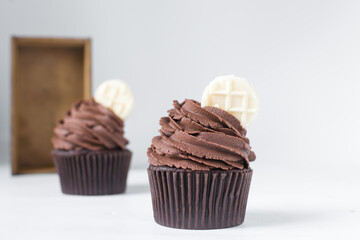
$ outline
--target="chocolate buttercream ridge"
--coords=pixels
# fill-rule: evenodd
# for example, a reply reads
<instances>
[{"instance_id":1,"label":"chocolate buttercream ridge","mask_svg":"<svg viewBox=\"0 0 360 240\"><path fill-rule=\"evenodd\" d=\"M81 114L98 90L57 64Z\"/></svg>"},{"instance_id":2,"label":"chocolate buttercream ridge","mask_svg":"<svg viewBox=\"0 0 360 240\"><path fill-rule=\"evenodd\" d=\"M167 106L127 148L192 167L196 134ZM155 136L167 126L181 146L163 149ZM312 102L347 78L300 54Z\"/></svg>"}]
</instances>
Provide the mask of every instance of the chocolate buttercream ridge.
<instances>
[{"instance_id":1,"label":"chocolate buttercream ridge","mask_svg":"<svg viewBox=\"0 0 360 240\"><path fill-rule=\"evenodd\" d=\"M64 118L60 120L54 130L54 137L52 138L52 142L55 149L62 150L100 150L119 149L124 150L129 142L124 138L123 121L109 109L96 102L92 97L91 99L78 102L73 106L71 110L67 112Z\"/></svg>"},{"instance_id":2,"label":"chocolate buttercream ridge","mask_svg":"<svg viewBox=\"0 0 360 240\"><path fill-rule=\"evenodd\" d=\"M201 107L199 102L187 99L183 102L173 101L174 108L168 111L169 115L160 120L160 135L153 138L152 144L148 151L149 163L155 166L166 166L185 169L199 170L210 169L222 169L224 170L249 168L249 162L255 160L255 155L250 146L249 141L246 137L246 131L235 117L228 113L220 109L212 107Z\"/></svg>"}]
</instances>

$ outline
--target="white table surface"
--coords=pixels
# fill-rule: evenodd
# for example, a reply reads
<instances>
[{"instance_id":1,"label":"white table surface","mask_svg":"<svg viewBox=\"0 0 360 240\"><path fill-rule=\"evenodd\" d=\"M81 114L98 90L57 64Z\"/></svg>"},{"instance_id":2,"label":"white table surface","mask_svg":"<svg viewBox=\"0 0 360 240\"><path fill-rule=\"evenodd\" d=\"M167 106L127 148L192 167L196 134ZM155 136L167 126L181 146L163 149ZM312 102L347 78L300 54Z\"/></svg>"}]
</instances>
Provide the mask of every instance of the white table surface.
<instances>
[{"instance_id":1,"label":"white table surface","mask_svg":"<svg viewBox=\"0 0 360 240\"><path fill-rule=\"evenodd\" d=\"M58 176L54 174L38 174L11 176L9 166L0 164L0 240L17 239L122 239L265 239L360 239L360 179L358 169L350 168L346 170L323 169L301 170L289 167L281 169L275 167L259 165L254 167L254 173L248 203L247 212L244 224L238 227L219 230L182 230L166 228L156 224L153 219L151 201L147 178L146 169L131 170L129 174L127 192L121 195L101 196L75 196L61 194Z\"/></svg>"}]
</instances>

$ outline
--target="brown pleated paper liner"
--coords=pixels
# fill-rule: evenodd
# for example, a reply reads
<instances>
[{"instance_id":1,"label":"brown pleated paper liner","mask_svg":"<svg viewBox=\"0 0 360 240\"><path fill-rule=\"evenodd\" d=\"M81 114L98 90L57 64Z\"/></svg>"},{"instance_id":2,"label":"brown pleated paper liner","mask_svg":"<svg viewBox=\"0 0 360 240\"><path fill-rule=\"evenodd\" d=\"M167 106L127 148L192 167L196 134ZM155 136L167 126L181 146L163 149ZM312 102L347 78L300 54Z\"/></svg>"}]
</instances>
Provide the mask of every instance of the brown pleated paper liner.
<instances>
[{"instance_id":1,"label":"brown pleated paper liner","mask_svg":"<svg viewBox=\"0 0 360 240\"><path fill-rule=\"evenodd\" d=\"M161 225L174 228L187 229L214 229L225 228L240 225L244 220L249 190L252 174L252 169L221 171L223 170L199 171L186 170L166 167L157 167L150 165L148 169L148 173L152 198L153 210L155 221Z\"/></svg>"},{"instance_id":2,"label":"brown pleated paper liner","mask_svg":"<svg viewBox=\"0 0 360 240\"><path fill-rule=\"evenodd\" d=\"M128 150L88 151L69 151L53 150L52 154L58 174L59 174L62 192L67 194L82 195L105 195L125 192L127 176L132 153Z\"/></svg>"}]
</instances>

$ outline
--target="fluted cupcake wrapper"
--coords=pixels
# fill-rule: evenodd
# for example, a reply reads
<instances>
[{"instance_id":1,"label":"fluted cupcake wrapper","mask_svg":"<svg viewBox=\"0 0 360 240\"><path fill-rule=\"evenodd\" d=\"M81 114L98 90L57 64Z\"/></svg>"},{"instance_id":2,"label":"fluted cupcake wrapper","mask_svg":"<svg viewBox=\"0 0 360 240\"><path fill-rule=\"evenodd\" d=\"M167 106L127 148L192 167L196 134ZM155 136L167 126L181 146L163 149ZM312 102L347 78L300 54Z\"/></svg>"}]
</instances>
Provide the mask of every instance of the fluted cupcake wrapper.
<instances>
[{"instance_id":1,"label":"fluted cupcake wrapper","mask_svg":"<svg viewBox=\"0 0 360 240\"><path fill-rule=\"evenodd\" d=\"M221 171L223 170L201 171L195 171L164 167L157 167L150 165L148 169L148 173L152 198L153 210L155 220L158 224L173 228L190 229L214 229L225 228L240 225L244 220L248 196L252 174L252 169Z\"/></svg>"},{"instance_id":2,"label":"fluted cupcake wrapper","mask_svg":"<svg viewBox=\"0 0 360 240\"><path fill-rule=\"evenodd\" d=\"M108 151L69 151L53 150L52 153L53 159L59 175L61 184L62 192L67 194L82 195L105 195L125 192L127 176L132 153L128 150Z\"/></svg>"}]
</instances>

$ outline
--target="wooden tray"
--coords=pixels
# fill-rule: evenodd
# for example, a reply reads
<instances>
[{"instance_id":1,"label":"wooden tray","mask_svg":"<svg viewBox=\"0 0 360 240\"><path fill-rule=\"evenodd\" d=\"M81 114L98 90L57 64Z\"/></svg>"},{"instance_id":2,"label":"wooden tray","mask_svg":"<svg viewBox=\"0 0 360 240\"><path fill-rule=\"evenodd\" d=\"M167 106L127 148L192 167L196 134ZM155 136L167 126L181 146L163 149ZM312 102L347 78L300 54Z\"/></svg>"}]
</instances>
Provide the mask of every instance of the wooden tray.
<instances>
[{"instance_id":1,"label":"wooden tray","mask_svg":"<svg viewBox=\"0 0 360 240\"><path fill-rule=\"evenodd\" d=\"M13 37L12 42L12 174L31 173L54 172L55 168L50 153L52 148L51 139L56 122L66 113L76 101L90 97L91 93L90 56L91 47L90 39L63 39L41 38L23 38Z\"/></svg>"}]
</instances>

